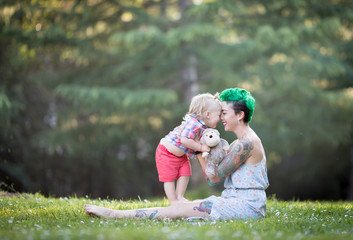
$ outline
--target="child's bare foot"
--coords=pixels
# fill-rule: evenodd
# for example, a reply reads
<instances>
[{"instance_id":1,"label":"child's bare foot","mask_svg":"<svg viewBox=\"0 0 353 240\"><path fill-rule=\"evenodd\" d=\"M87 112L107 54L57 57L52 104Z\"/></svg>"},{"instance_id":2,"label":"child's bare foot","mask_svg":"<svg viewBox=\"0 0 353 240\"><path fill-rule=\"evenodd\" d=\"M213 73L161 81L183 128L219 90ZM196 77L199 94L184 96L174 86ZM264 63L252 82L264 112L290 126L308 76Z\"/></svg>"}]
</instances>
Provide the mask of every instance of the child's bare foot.
<instances>
[{"instance_id":1,"label":"child's bare foot","mask_svg":"<svg viewBox=\"0 0 353 240\"><path fill-rule=\"evenodd\" d=\"M183 197L178 197L178 201L184 203L188 203L192 201L186 199Z\"/></svg>"},{"instance_id":2,"label":"child's bare foot","mask_svg":"<svg viewBox=\"0 0 353 240\"><path fill-rule=\"evenodd\" d=\"M173 201L170 201L170 205L173 206L174 206L181 204L188 203L192 202L188 200L183 197L181 197Z\"/></svg>"},{"instance_id":3,"label":"child's bare foot","mask_svg":"<svg viewBox=\"0 0 353 240\"><path fill-rule=\"evenodd\" d=\"M99 217L110 218L114 218L114 210L103 207L93 205L89 205L85 204L84 207L86 213L92 217Z\"/></svg>"}]
</instances>

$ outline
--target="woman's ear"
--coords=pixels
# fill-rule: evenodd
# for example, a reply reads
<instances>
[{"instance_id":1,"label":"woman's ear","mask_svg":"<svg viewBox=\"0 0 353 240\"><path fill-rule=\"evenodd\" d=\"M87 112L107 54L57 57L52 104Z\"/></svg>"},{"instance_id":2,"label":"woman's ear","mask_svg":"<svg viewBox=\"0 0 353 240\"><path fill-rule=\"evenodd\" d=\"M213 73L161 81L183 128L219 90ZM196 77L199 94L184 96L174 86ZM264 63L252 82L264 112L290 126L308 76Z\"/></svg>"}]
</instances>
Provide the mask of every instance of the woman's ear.
<instances>
[{"instance_id":1,"label":"woman's ear","mask_svg":"<svg viewBox=\"0 0 353 240\"><path fill-rule=\"evenodd\" d=\"M243 111L241 111L237 114L239 114L239 121L244 120L245 114Z\"/></svg>"}]
</instances>

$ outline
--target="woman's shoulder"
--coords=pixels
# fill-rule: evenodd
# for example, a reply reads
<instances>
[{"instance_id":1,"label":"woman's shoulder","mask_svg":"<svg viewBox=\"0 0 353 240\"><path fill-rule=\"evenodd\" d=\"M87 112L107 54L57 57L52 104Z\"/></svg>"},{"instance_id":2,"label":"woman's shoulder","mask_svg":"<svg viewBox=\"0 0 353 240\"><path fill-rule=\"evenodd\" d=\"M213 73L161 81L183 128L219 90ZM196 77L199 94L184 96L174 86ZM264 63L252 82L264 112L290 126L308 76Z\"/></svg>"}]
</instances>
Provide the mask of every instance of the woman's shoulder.
<instances>
[{"instance_id":1,"label":"woman's shoulder","mask_svg":"<svg viewBox=\"0 0 353 240\"><path fill-rule=\"evenodd\" d=\"M259 140L255 138L251 137L246 137L248 138L241 139L237 139L233 141L230 145L230 147L240 147L251 150L252 148L253 150L254 146L259 144Z\"/></svg>"},{"instance_id":2,"label":"woman's shoulder","mask_svg":"<svg viewBox=\"0 0 353 240\"><path fill-rule=\"evenodd\" d=\"M241 156L242 159L245 160L252 154L254 147L254 142L250 139L246 138L244 139L237 139L230 144L230 151Z\"/></svg>"},{"instance_id":3,"label":"woman's shoulder","mask_svg":"<svg viewBox=\"0 0 353 240\"><path fill-rule=\"evenodd\" d=\"M249 139L249 142L251 142L251 146L252 146L251 152L249 156L249 158L245 163L249 165L257 164L257 163L261 162L265 155L262 143L260 138L257 135Z\"/></svg>"},{"instance_id":4,"label":"woman's shoulder","mask_svg":"<svg viewBox=\"0 0 353 240\"><path fill-rule=\"evenodd\" d=\"M250 165L255 164L259 162L263 159L264 155L264 153L262 143L260 139L255 135L254 136L250 136L246 138L242 139L237 139L231 143L230 148L231 149L241 155L244 160L245 163Z\"/></svg>"}]
</instances>

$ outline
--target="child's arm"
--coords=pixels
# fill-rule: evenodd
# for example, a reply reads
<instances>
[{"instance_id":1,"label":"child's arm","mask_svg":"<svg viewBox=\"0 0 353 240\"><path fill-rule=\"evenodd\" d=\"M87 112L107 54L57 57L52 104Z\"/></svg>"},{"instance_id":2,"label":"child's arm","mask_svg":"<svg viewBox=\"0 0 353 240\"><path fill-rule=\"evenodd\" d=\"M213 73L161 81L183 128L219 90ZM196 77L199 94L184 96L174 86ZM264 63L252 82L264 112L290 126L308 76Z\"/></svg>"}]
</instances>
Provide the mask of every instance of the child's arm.
<instances>
[{"instance_id":1,"label":"child's arm","mask_svg":"<svg viewBox=\"0 0 353 240\"><path fill-rule=\"evenodd\" d=\"M208 152L210 151L210 148L206 145L189 138L185 137L181 137L181 141L182 145L186 147L187 148L191 149L195 151Z\"/></svg>"}]
</instances>

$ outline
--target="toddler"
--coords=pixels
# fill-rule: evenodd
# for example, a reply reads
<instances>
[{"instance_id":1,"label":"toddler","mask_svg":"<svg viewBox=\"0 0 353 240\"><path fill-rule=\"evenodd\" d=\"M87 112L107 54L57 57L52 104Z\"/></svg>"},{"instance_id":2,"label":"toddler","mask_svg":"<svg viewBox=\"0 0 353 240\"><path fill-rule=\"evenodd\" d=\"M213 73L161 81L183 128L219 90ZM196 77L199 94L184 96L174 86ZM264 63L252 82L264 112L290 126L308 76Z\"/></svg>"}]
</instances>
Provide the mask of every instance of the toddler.
<instances>
[{"instance_id":1,"label":"toddler","mask_svg":"<svg viewBox=\"0 0 353 240\"><path fill-rule=\"evenodd\" d=\"M188 201L183 197L191 175L191 168L190 161L188 157L195 153L195 151L207 152L211 150L208 146L203 144L198 141L202 135L203 131L208 127L215 128L220 119L221 109L221 104L217 97L209 93L200 94L192 98L188 113L184 117L182 123L162 139L157 147L155 156L157 169L159 177L159 181L164 182L164 189L167 197L171 205L180 202L186 202ZM176 187L175 184L175 180L177 180Z\"/></svg>"}]
</instances>

